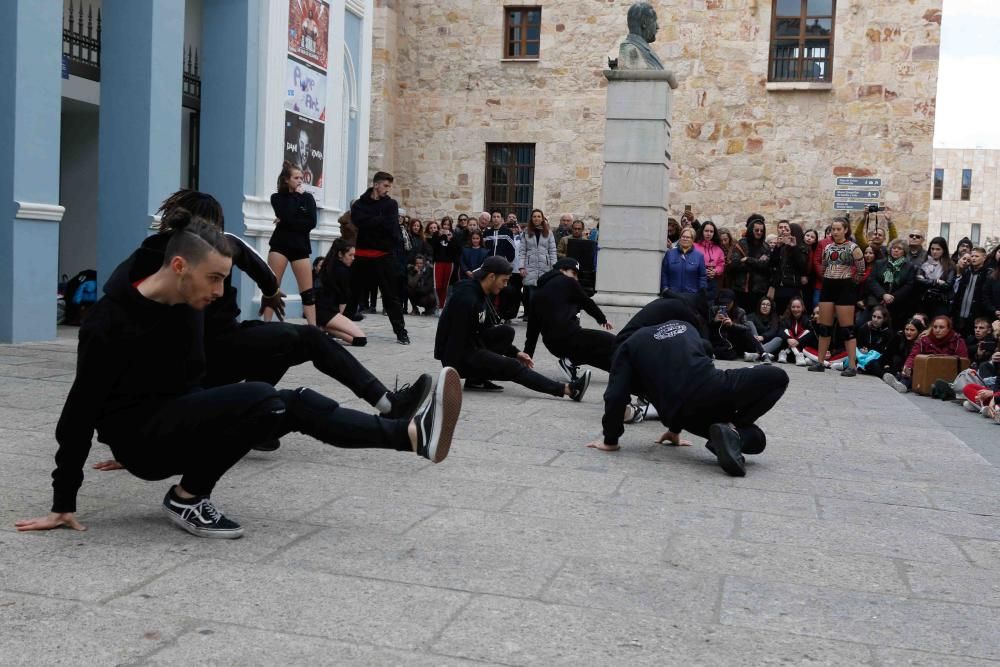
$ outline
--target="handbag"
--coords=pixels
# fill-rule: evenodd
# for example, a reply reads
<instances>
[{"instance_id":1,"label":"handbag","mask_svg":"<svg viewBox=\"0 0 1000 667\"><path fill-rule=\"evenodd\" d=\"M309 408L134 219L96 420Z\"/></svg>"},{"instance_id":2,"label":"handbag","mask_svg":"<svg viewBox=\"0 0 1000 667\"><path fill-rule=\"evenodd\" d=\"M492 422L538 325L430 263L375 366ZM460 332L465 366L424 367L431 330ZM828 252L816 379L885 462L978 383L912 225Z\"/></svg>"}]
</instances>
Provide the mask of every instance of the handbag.
<instances>
[{"instance_id":1,"label":"handbag","mask_svg":"<svg viewBox=\"0 0 1000 667\"><path fill-rule=\"evenodd\" d=\"M980 386L985 386L984 382L977 370L970 368L963 371L957 375L952 385L956 395L961 394L966 386L972 384Z\"/></svg>"}]
</instances>

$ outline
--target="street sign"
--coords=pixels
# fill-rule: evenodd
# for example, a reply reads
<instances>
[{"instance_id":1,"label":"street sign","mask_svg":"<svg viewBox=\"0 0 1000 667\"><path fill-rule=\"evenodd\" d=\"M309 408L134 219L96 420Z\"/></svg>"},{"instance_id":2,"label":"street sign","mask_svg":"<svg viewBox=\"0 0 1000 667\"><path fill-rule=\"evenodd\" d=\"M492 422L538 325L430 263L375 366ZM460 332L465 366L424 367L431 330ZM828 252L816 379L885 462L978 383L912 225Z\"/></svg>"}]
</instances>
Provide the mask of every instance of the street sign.
<instances>
[{"instance_id":1,"label":"street sign","mask_svg":"<svg viewBox=\"0 0 1000 667\"><path fill-rule=\"evenodd\" d=\"M835 199L876 199L880 198L880 190L841 190L839 189L834 192Z\"/></svg>"},{"instance_id":2,"label":"street sign","mask_svg":"<svg viewBox=\"0 0 1000 667\"><path fill-rule=\"evenodd\" d=\"M863 210L868 206L868 203L864 201L836 201L834 204L834 209L840 211Z\"/></svg>"},{"instance_id":3,"label":"street sign","mask_svg":"<svg viewBox=\"0 0 1000 667\"><path fill-rule=\"evenodd\" d=\"M882 187L882 182L881 178L867 178L845 177L837 177L837 186L866 187Z\"/></svg>"}]
</instances>

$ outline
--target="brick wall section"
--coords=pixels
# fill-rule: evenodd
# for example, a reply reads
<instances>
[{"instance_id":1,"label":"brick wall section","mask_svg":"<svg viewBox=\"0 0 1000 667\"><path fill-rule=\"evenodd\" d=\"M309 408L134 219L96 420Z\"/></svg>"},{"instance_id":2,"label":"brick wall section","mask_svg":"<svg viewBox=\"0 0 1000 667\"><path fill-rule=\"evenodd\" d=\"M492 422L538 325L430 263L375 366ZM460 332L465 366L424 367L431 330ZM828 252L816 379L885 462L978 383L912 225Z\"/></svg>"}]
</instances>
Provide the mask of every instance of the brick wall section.
<instances>
[{"instance_id":1,"label":"brick wall section","mask_svg":"<svg viewBox=\"0 0 1000 667\"><path fill-rule=\"evenodd\" d=\"M690 203L701 218L732 224L753 212L810 223L833 216L832 197L836 175L877 175L884 179L885 200L902 226L926 226L931 189L932 147L942 0L839 0L837 12L833 90L769 92L766 87L771 5L769 0L662 0L654 3L661 21L655 49L681 81L675 97L671 209L678 214ZM402 203L420 216L478 210L483 204L486 141L536 142L535 203L553 217L566 210L591 219L599 216L606 82L601 71L626 33L625 18L630 0L508 0L507 4L539 4L544 9L539 62L501 62L503 2L491 0L379 0L376 11L376 77L374 111L395 123L373 118L371 169L391 164Z\"/></svg>"}]
</instances>

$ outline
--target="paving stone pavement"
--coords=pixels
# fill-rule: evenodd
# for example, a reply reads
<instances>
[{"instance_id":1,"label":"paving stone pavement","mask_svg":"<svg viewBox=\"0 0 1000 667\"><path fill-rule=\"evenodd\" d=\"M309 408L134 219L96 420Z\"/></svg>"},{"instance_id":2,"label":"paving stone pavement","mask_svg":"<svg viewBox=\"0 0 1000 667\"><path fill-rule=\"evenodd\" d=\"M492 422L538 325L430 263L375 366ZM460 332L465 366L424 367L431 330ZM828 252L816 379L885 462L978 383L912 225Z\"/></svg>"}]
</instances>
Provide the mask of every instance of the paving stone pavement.
<instances>
[{"instance_id":1,"label":"paving stone pavement","mask_svg":"<svg viewBox=\"0 0 1000 667\"><path fill-rule=\"evenodd\" d=\"M725 477L699 439L688 449L653 444L663 427L653 422L629 427L617 454L588 450L583 445L598 434L606 375L599 372L583 404L537 396L510 384L502 395L467 394L451 457L440 465L398 452L342 450L292 434L275 453L252 453L221 481L214 497L248 532L238 541L197 540L167 523L157 508L168 483L145 483L122 472L87 472L78 506L88 532L15 533L13 520L47 512L56 420L74 374L75 330L64 329L57 341L0 348L0 664L341 664L973 665L1000 662L1000 471L926 414L921 402L903 398L875 379L810 374L792 366L788 395L763 421L770 445L741 479ZM410 318L412 347L397 346L382 315L365 319L370 345L353 351L389 385L435 368L430 353L436 319ZM288 373L284 386L307 385L359 409L366 406L309 366ZM556 376L555 359L541 352L537 367ZM89 462L108 458L108 448L95 444Z\"/></svg>"}]
</instances>

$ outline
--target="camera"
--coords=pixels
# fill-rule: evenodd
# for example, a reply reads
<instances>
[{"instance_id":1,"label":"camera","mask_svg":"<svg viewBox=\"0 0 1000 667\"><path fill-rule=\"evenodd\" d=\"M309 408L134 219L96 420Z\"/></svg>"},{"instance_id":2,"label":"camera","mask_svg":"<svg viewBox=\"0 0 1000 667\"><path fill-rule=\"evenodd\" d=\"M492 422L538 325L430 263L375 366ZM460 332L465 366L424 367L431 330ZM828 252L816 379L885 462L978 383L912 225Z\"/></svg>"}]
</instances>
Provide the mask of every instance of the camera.
<instances>
[{"instance_id":1,"label":"camera","mask_svg":"<svg viewBox=\"0 0 1000 667\"><path fill-rule=\"evenodd\" d=\"M866 209L868 213L877 213L885 209L878 204L869 204Z\"/></svg>"}]
</instances>

